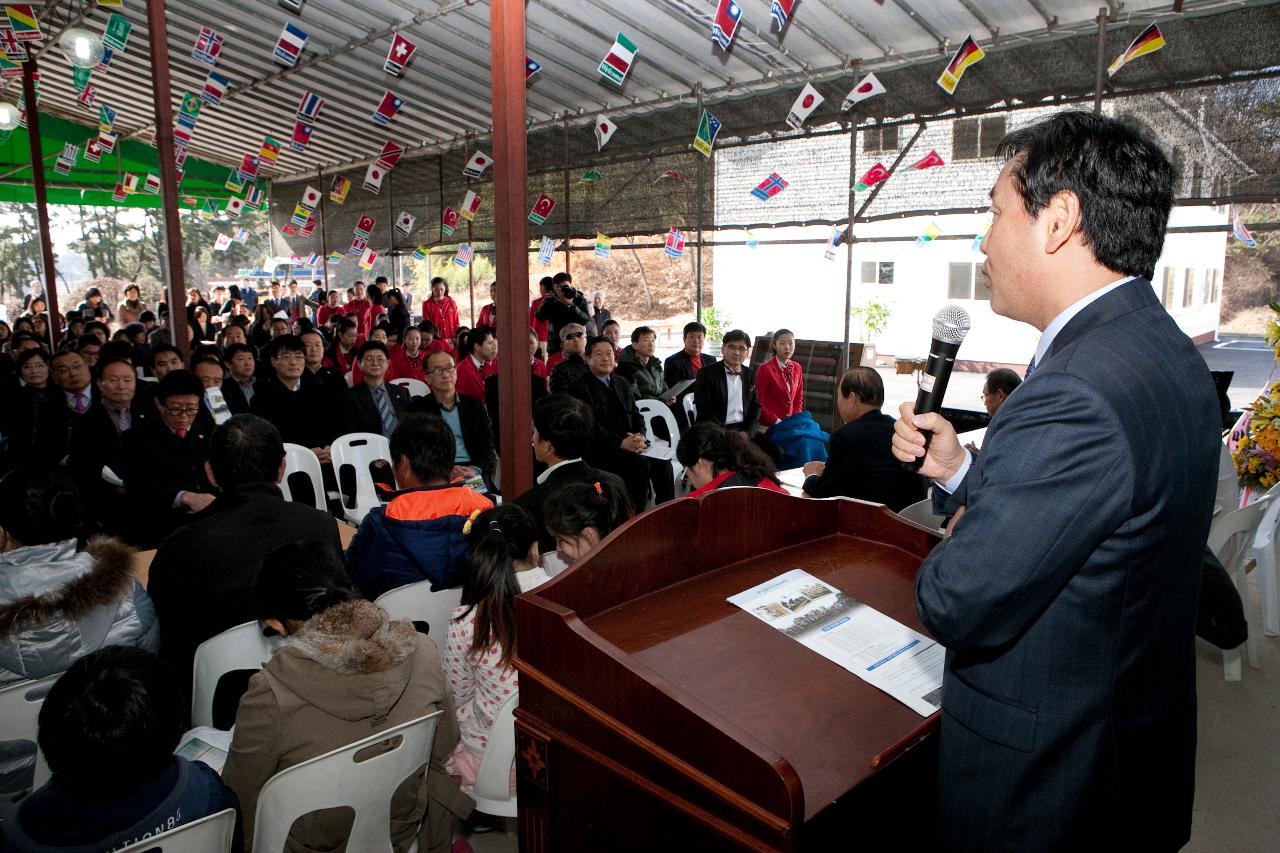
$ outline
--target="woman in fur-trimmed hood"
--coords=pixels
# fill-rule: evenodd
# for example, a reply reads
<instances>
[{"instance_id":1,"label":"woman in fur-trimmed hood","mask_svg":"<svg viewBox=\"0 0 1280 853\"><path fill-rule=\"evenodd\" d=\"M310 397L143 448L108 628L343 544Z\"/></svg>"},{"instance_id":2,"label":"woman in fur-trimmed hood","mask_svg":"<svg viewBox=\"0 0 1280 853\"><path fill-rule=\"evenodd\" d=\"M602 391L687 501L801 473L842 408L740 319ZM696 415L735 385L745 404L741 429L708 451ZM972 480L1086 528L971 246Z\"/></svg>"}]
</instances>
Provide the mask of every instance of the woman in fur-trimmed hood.
<instances>
[{"instance_id":1,"label":"woman in fur-trimmed hood","mask_svg":"<svg viewBox=\"0 0 1280 853\"><path fill-rule=\"evenodd\" d=\"M327 551L300 542L277 549L265 559L254 590L263 627L286 637L280 649L252 680L239 706L233 740L222 778L239 796L244 818L245 850L252 849L256 801L264 783L278 771L442 708L426 773L399 785L392 799L390 835L397 851L407 850L416 837L423 853L449 850L453 824L450 814L465 818L474 804L444 774L444 762L460 737L456 717L448 698L442 666L435 644L406 622L391 621L381 607L357 597L343 569ZM339 810L323 810L299 820L289 836L288 851L341 850L353 818Z\"/></svg>"}]
</instances>

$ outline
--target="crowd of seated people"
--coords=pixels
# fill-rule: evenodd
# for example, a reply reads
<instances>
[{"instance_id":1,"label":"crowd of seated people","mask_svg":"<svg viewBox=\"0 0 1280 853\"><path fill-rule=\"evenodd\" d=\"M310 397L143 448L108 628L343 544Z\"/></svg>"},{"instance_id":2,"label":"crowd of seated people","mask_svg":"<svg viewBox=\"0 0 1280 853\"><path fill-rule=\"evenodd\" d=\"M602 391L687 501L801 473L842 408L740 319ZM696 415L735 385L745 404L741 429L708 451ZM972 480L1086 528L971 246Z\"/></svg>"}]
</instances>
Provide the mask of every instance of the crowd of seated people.
<instances>
[{"instance_id":1,"label":"crowd of seated people","mask_svg":"<svg viewBox=\"0 0 1280 853\"><path fill-rule=\"evenodd\" d=\"M516 691L514 597L581 559L639 510L676 497L671 461L646 452L656 438L671 442L693 497L737 485L780 491L777 466L760 432L802 411L801 381L791 333L775 335L771 360L756 372L749 366L750 336L738 329L724 335L721 361L703 351L707 329L695 322L685 326L681 351L660 362L653 328L636 328L626 349L602 291L589 302L563 274L545 280L529 311L529 374L537 481L526 493L499 496L496 303L474 328L462 327L445 282L436 280L415 325L403 294L382 282L302 295L296 282L275 283L264 296L240 286L188 292L189 358L174 343L166 304L149 305L130 286L113 314L98 293L57 323L60 343L53 347L47 310L0 332L0 684L66 672L40 720L54 779L24 799L1 831L11 849L126 842L147 827L186 823L228 806L238 807L237 843L251 849L257 796L272 774L435 708L446 711L421 777L398 788L391 805L395 849L447 850L471 808L470 792L497 712ZM213 695L213 723L236 731L222 778L171 754L189 716L194 658L200 644L235 626L253 621L288 640L262 671L229 673ZM874 465L857 456L865 434L881 429L883 388L855 368L839 385L846 432L837 433L828 464L812 469L806 492L891 500ZM390 449L378 505L369 508L344 550L336 520L345 516L332 446L353 431L384 436ZM386 591L420 581L462 592L447 625L398 623L371 602ZM352 825L350 815L326 810L292 827L291 843L303 850L336 847ZM285 500L286 443L310 449L322 467L321 495ZM17 793L31 787L31 746L0 742L0 788ZM138 763L110 785L99 785L100 763L126 751L139 753ZM639 402L671 407L677 434L645 422ZM117 727L98 715L102 697L128 691ZM142 584L133 572L134 549L156 549ZM59 825L51 816L71 806L90 816L82 826ZM896 509L906 498L910 474L900 475L891 494ZM397 380L426 383L413 397ZM692 425L682 399L695 401Z\"/></svg>"}]
</instances>

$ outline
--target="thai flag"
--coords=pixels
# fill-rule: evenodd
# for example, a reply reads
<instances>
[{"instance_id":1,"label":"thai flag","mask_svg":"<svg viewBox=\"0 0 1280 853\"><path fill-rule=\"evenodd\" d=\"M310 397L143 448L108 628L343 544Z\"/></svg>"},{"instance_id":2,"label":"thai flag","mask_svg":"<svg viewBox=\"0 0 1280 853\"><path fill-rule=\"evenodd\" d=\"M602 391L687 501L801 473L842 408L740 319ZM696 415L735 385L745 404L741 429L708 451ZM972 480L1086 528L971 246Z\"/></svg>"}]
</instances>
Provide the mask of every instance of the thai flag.
<instances>
[{"instance_id":1,"label":"thai flag","mask_svg":"<svg viewBox=\"0 0 1280 853\"><path fill-rule=\"evenodd\" d=\"M263 190L259 187L255 187L251 188L246 196L246 204L260 209L262 205L264 196Z\"/></svg>"},{"instance_id":2,"label":"thai flag","mask_svg":"<svg viewBox=\"0 0 1280 853\"><path fill-rule=\"evenodd\" d=\"M311 253L308 257L305 265L313 269L322 266L322 257L317 253Z\"/></svg>"},{"instance_id":3,"label":"thai flag","mask_svg":"<svg viewBox=\"0 0 1280 853\"><path fill-rule=\"evenodd\" d=\"M722 50L727 51L733 38L742 14L741 7L733 0L720 0L711 32L711 38Z\"/></svg>"},{"instance_id":4,"label":"thai flag","mask_svg":"<svg viewBox=\"0 0 1280 853\"><path fill-rule=\"evenodd\" d=\"M403 98L388 90L384 94L380 104L377 109L372 115L374 121L384 126L388 125L405 103Z\"/></svg>"},{"instance_id":5,"label":"thai flag","mask_svg":"<svg viewBox=\"0 0 1280 853\"><path fill-rule=\"evenodd\" d=\"M294 67L305 47L308 37L307 33L291 23L286 22L274 50L274 55L277 61L288 67Z\"/></svg>"},{"instance_id":6,"label":"thai flag","mask_svg":"<svg viewBox=\"0 0 1280 853\"><path fill-rule=\"evenodd\" d=\"M763 201L766 201L779 193L788 186L788 182L782 178L775 172L759 184L755 189L751 190L751 195Z\"/></svg>"},{"instance_id":7,"label":"thai flag","mask_svg":"<svg viewBox=\"0 0 1280 853\"><path fill-rule=\"evenodd\" d=\"M325 101L313 92L307 91L302 98L297 111L297 119L308 124L313 123L318 117L318 115Z\"/></svg>"}]
</instances>

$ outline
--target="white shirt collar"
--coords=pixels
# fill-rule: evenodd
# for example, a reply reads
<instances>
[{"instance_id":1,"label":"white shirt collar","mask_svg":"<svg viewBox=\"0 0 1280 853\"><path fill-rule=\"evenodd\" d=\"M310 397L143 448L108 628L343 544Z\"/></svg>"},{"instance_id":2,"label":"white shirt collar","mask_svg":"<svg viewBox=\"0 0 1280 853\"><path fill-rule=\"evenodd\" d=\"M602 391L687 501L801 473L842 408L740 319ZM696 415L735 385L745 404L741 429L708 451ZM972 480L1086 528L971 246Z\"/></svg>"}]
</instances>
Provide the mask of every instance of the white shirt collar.
<instances>
[{"instance_id":1,"label":"white shirt collar","mask_svg":"<svg viewBox=\"0 0 1280 853\"><path fill-rule=\"evenodd\" d=\"M1131 276L1126 276L1088 294L1065 309L1052 320L1043 332L1035 352L1034 363L1039 366L1049 351L1056 337L1067 324L1071 320L1088 306L1107 294L1133 279Z\"/></svg>"},{"instance_id":2,"label":"white shirt collar","mask_svg":"<svg viewBox=\"0 0 1280 853\"><path fill-rule=\"evenodd\" d=\"M540 484L544 483L549 477L553 471L563 466L582 461L581 457L563 460L549 467L537 477L536 483Z\"/></svg>"},{"instance_id":3,"label":"white shirt collar","mask_svg":"<svg viewBox=\"0 0 1280 853\"><path fill-rule=\"evenodd\" d=\"M478 369L483 368L485 363L480 359L478 359L473 353L470 357L474 365Z\"/></svg>"}]
</instances>

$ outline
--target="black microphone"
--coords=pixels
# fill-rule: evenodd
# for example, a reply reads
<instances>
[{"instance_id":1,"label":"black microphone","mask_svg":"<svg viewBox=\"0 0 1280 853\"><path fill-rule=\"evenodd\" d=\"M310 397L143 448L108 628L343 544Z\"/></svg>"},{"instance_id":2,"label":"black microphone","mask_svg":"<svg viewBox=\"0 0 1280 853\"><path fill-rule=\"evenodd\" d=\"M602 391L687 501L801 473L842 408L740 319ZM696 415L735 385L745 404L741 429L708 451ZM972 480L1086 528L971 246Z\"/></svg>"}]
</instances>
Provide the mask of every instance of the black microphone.
<instances>
[{"instance_id":1,"label":"black microphone","mask_svg":"<svg viewBox=\"0 0 1280 853\"><path fill-rule=\"evenodd\" d=\"M970 329L970 317L965 309L956 305L945 305L933 318L932 338L927 366L918 384L918 393L914 411L918 414L940 411L958 349ZM923 465L923 456L907 465L915 471ZM926 452L932 432L924 431Z\"/></svg>"}]
</instances>

